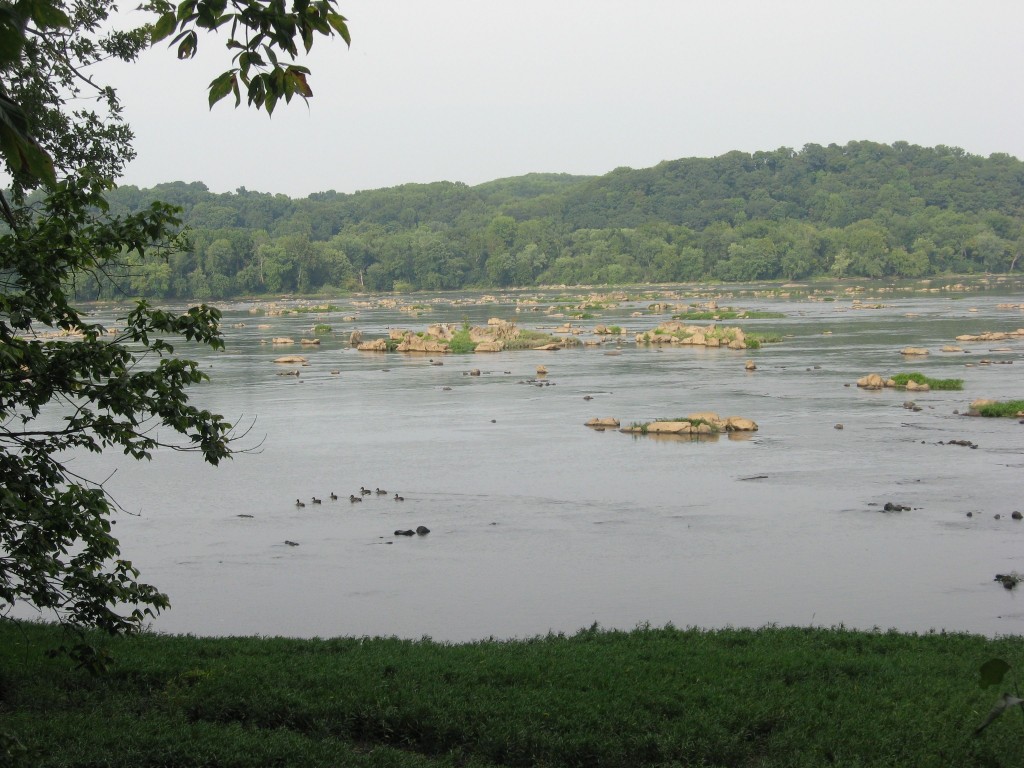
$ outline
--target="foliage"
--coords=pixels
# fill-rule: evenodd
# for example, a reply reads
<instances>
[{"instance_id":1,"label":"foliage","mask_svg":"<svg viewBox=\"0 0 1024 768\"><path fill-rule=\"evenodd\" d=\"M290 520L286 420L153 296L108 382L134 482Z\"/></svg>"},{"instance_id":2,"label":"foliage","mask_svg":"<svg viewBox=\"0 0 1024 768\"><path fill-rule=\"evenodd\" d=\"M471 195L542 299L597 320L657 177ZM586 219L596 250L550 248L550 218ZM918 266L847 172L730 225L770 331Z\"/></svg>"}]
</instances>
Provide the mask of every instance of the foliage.
<instances>
[{"instance_id":1,"label":"foliage","mask_svg":"<svg viewBox=\"0 0 1024 768\"><path fill-rule=\"evenodd\" d=\"M90 285L119 292L145 293L160 280L167 290L179 276L167 267L184 255L179 208L153 199L127 210L110 204L115 182L134 153L115 90L99 82L90 67L110 58L131 62L149 43L149 29L106 32L113 1L73 3L62 0L23 0L0 7L0 153L11 187L0 194L0 495L0 606L7 609L20 602L51 614L74 631L93 626L109 634L131 631L169 604L166 594L138 581L139 571L122 554L111 528L116 507L102 486L76 474L67 460L73 452L115 449L134 459L150 459L158 447L197 452L211 465L231 456L232 425L221 416L189 404L188 388L207 379L196 363L177 355L176 342L222 348L219 311L204 304L176 314L139 300L119 320L117 328L104 328L75 306L74 293ZM291 16L270 0L234 0L230 14L219 0L190 0L179 7L182 53L195 48L195 27L212 30L229 19L240 30L257 28L260 33L240 44L251 55L255 45L272 60L275 47L295 53L291 39L300 34L308 50L309 18L331 12L332 0L298 6ZM101 650L80 643L63 649L82 667L96 672L106 664ZM213 243L208 252L230 262L233 240ZM212 292L204 278L185 284ZM202 270L185 258L182 263L202 278Z\"/></svg>"},{"instance_id":2,"label":"foliage","mask_svg":"<svg viewBox=\"0 0 1024 768\"><path fill-rule=\"evenodd\" d=\"M1024 400L1014 400L1010 401L1000 401L988 403L979 406L975 409L979 415L986 417L1017 417L1024 412Z\"/></svg>"},{"instance_id":3,"label":"foliage","mask_svg":"<svg viewBox=\"0 0 1024 768\"><path fill-rule=\"evenodd\" d=\"M912 372L908 373L901 373L892 377L897 387L905 387L910 380L919 385L927 384L932 390L939 390L962 391L964 382L962 379L937 379L928 377L918 372Z\"/></svg>"},{"instance_id":4,"label":"foliage","mask_svg":"<svg viewBox=\"0 0 1024 768\"><path fill-rule=\"evenodd\" d=\"M1007 155L973 156L955 148L854 142L842 145L675 160L647 169L619 169L599 178L532 175L473 186L457 183L410 184L349 194L326 191L301 199L245 190L213 195L201 184L168 183L148 191L125 186L112 196L112 205L132 212L154 199L168 199L184 207L183 218L195 234L192 254L172 262L166 275L157 270L136 279L141 294L193 297L196 290L245 294L315 293L325 290L391 291L398 288L440 290L493 286L721 280L731 281L856 277L911 278L952 273L1016 272L1024 245L1024 163ZM568 311L599 309L575 301Z\"/></svg>"},{"instance_id":5,"label":"foliage","mask_svg":"<svg viewBox=\"0 0 1024 768\"><path fill-rule=\"evenodd\" d=\"M782 343L782 336L777 334L755 333L746 333L744 338L746 349L759 349L763 344L774 343Z\"/></svg>"},{"instance_id":6,"label":"foliage","mask_svg":"<svg viewBox=\"0 0 1024 768\"><path fill-rule=\"evenodd\" d=\"M553 343L562 343L559 337L540 331L528 329L520 329L516 337L517 338L504 340L503 347L506 350L524 350L531 349Z\"/></svg>"},{"instance_id":7,"label":"foliage","mask_svg":"<svg viewBox=\"0 0 1024 768\"><path fill-rule=\"evenodd\" d=\"M970 736L990 706L990 693L963 681L985 659L1019 653L1019 639L940 633L923 635L810 628L781 628L708 630L640 627L630 632L587 629L572 634L457 644L384 638L287 639L281 638L202 638L148 634L110 643L119 660L117 671L99 680L68 671L36 652L52 641L53 628L36 625L0 626L0 668L4 669L4 720L41 765L229 765L241 768L272 765L429 766L755 766L1020 766L1024 757L1024 730L1004 717L990 726L987 739Z\"/></svg>"},{"instance_id":8,"label":"foliage","mask_svg":"<svg viewBox=\"0 0 1024 768\"><path fill-rule=\"evenodd\" d=\"M209 103L211 107L230 93L234 96L236 108L241 102L240 83L246 87L248 104L272 113L281 97L288 103L296 94L307 101L313 94L307 80L309 69L291 62L279 62L278 53L286 53L292 57L298 57L297 45L300 40L307 55L312 48L315 34L330 36L336 33L349 45L351 41L345 18L335 11L335 0L317 0L292 3L292 11L286 11L284 2L251 2L247 0L185 0L176 7L167 0L153 0L143 8L159 14L151 29L151 39L154 44L176 34L171 43L180 59L192 58L197 54L199 40L198 29L215 31L223 27L230 27L226 48L234 51L231 68L218 76L209 84Z\"/></svg>"},{"instance_id":9,"label":"foliage","mask_svg":"<svg viewBox=\"0 0 1024 768\"><path fill-rule=\"evenodd\" d=\"M470 339L470 330L467 328L462 328L454 333L448 344L448 350L453 353L459 354L472 353L478 345Z\"/></svg>"}]
</instances>

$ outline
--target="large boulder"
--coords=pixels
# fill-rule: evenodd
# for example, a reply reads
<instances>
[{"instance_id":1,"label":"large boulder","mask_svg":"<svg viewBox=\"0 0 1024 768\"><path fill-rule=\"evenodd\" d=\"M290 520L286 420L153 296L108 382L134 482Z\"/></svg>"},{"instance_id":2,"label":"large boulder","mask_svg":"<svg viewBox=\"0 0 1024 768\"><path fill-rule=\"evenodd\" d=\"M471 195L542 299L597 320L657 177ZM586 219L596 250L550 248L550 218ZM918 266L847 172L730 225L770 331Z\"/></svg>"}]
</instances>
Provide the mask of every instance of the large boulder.
<instances>
[{"instance_id":1,"label":"large boulder","mask_svg":"<svg viewBox=\"0 0 1024 768\"><path fill-rule=\"evenodd\" d=\"M646 424L646 432L649 434L690 434L698 431L700 426L709 426L705 424L694 425L687 421L657 421Z\"/></svg>"},{"instance_id":2,"label":"large boulder","mask_svg":"<svg viewBox=\"0 0 1024 768\"><path fill-rule=\"evenodd\" d=\"M925 356L929 355L929 350L921 347L906 347L901 350L901 354L905 356Z\"/></svg>"},{"instance_id":3,"label":"large boulder","mask_svg":"<svg viewBox=\"0 0 1024 768\"><path fill-rule=\"evenodd\" d=\"M726 423L725 427L727 431L758 431L758 425L752 420L747 418L735 416L731 416L726 419Z\"/></svg>"},{"instance_id":4,"label":"large boulder","mask_svg":"<svg viewBox=\"0 0 1024 768\"><path fill-rule=\"evenodd\" d=\"M485 340L478 343L475 348L475 352L479 353L492 352L501 352L504 347L504 341L498 340Z\"/></svg>"},{"instance_id":5,"label":"large boulder","mask_svg":"<svg viewBox=\"0 0 1024 768\"><path fill-rule=\"evenodd\" d=\"M717 412L697 412L686 415L686 419L689 421L703 421L714 424L722 422L722 420Z\"/></svg>"},{"instance_id":6,"label":"large boulder","mask_svg":"<svg viewBox=\"0 0 1024 768\"><path fill-rule=\"evenodd\" d=\"M273 362L279 364L303 364L308 361L305 357L298 355L287 355L275 359Z\"/></svg>"},{"instance_id":7,"label":"large boulder","mask_svg":"<svg viewBox=\"0 0 1024 768\"><path fill-rule=\"evenodd\" d=\"M592 418L585 422L585 426L594 427L609 427L618 428L620 424L619 420L613 417L603 417L605 418L595 417L597 418Z\"/></svg>"},{"instance_id":8,"label":"large boulder","mask_svg":"<svg viewBox=\"0 0 1024 768\"><path fill-rule=\"evenodd\" d=\"M387 352L387 343L385 339L377 339L375 340L361 343L357 346L357 350L362 351Z\"/></svg>"},{"instance_id":9,"label":"large boulder","mask_svg":"<svg viewBox=\"0 0 1024 768\"><path fill-rule=\"evenodd\" d=\"M872 390L879 390L884 388L885 382L879 374L873 373L863 377L857 381L857 387Z\"/></svg>"},{"instance_id":10,"label":"large boulder","mask_svg":"<svg viewBox=\"0 0 1024 768\"><path fill-rule=\"evenodd\" d=\"M402 338L395 350L402 352L444 353L449 350L446 343L430 337L423 337L411 332L407 332Z\"/></svg>"}]
</instances>

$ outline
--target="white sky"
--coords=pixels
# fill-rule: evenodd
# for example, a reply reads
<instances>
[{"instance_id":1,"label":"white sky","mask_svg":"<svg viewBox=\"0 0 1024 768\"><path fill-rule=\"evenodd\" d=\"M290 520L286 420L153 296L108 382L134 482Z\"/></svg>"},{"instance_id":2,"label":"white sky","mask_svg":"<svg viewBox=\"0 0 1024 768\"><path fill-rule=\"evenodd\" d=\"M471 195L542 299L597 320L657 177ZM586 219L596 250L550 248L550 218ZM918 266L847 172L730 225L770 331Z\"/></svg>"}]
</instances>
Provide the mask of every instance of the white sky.
<instances>
[{"instance_id":1,"label":"white sky","mask_svg":"<svg viewBox=\"0 0 1024 768\"><path fill-rule=\"evenodd\" d=\"M318 38L309 64L314 95L308 108L299 100L280 105L272 118L227 99L209 111L205 86L230 61L221 37L200 38L200 58L180 63L162 43L136 63L110 72L136 136L138 155L122 182L147 187L166 181L203 181L216 193L244 188L298 197L329 189L343 192L441 180L475 183L533 172L603 174L619 166L648 167L669 159L857 140L957 146L975 154L1008 153L1024 159L1024 1L1011 0L504 0L338 0L354 40L349 50L339 38Z\"/></svg>"}]
</instances>

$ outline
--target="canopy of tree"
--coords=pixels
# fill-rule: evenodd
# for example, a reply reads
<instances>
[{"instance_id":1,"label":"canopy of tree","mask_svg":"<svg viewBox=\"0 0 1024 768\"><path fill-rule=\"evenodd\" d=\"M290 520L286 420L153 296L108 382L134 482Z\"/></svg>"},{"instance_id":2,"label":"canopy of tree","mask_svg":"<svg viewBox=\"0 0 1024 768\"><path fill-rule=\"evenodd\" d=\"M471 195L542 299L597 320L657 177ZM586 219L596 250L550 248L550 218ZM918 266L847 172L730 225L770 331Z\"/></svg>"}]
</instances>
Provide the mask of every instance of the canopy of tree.
<instances>
[{"instance_id":1,"label":"canopy of tree","mask_svg":"<svg viewBox=\"0 0 1024 768\"><path fill-rule=\"evenodd\" d=\"M117 289L131 295L209 299L229 296L346 290L376 291L660 281L803 279L816 276L917 277L945 273L1007 272L1017 264L1024 230L1024 163L1010 155L974 156L952 147L927 148L900 142L892 145L864 142L753 153L733 152L714 158L672 160L647 169L621 168L598 178L543 173L498 180L472 187L459 183L412 184L351 194L324 192L302 199L257 192L212 193L201 183L171 183L147 190L124 186L110 196L111 204L124 212L139 210L156 198L182 206L193 247L172 257L129 261L117 280ZM80 286L84 299L102 296L90 286Z\"/></svg>"}]
</instances>

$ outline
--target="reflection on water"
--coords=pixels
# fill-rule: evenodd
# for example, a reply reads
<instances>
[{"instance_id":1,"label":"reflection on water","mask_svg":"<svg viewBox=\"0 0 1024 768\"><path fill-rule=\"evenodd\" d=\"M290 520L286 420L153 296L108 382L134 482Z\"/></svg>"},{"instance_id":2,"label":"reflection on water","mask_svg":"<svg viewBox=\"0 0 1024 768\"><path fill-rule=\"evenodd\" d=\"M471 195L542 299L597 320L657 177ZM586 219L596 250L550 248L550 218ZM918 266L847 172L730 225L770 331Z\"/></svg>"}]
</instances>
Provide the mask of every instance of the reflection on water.
<instances>
[{"instance_id":1,"label":"reflection on water","mask_svg":"<svg viewBox=\"0 0 1024 768\"><path fill-rule=\"evenodd\" d=\"M855 311L851 299L823 302L748 297L734 302L746 308L783 311L785 318L741 322L745 329L782 335L784 343L745 350L617 345L444 357L356 352L346 342L355 327L371 338L397 327L418 330L435 321L510 319L525 327L554 327L564 320L513 303L449 306L418 298L416 318L396 307L345 306L323 315L250 316L244 304L226 310L227 352L198 354L212 380L194 393L199 403L248 425L260 447L215 470L169 450L148 465L83 455L74 466L94 478L118 470L107 486L130 514L117 520L124 551L150 582L169 592L174 607L154 623L158 630L207 634L384 635L460 640L568 631L592 624L626 628L642 623L706 626L784 624L965 630L991 634L1024 632L1019 596L991 582L994 574L1024 569L1024 525L1009 518L1021 505L1024 429L1016 420L973 419L958 415L973 398L1022 398L1022 340L942 353L958 334L1021 327L1024 315L997 308L1005 294L884 297L881 309ZM599 432L582 427L592 417L616 417L624 424L700 411L752 418L761 430L720 439ZM909 371L965 380L964 392L866 392L851 385L864 374ZM587 339L595 323L619 324L632 333L650 329L669 315L650 315L639 300L572 322ZM333 327L318 347L292 348L309 359L297 376L276 376L281 348L259 342L275 336L307 337L316 321ZM927 358L903 360L899 348L912 344L932 350ZM550 387L523 386L543 363ZM394 537L394 530L429 526L428 536ZM350 502L361 486L390 492ZM908 512L885 513L888 501L911 506ZM947 444L956 438L975 442L977 450ZM1015 365L980 365L981 358L1012 361Z\"/></svg>"}]
</instances>

